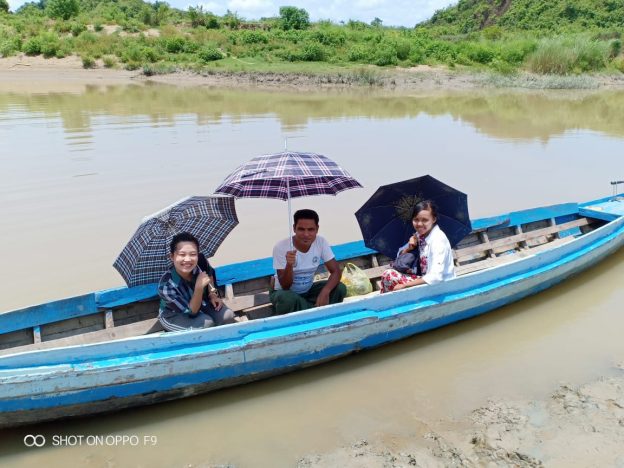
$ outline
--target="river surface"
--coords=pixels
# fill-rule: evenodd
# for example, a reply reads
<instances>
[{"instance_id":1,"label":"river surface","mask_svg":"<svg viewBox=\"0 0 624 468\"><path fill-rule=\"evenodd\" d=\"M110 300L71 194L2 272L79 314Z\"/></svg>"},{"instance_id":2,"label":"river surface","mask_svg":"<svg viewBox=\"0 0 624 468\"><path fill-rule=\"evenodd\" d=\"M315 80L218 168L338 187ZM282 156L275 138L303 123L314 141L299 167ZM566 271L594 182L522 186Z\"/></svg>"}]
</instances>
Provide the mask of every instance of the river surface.
<instances>
[{"instance_id":1,"label":"river surface","mask_svg":"<svg viewBox=\"0 0 624 468\"><path fill-rule=\"evenodd\" d=\"M321 232L333 245L361 238L353 212L381 185L429 173L468 194L472 218L523 208L603 197L611 193L610 181L624 178L624 92L474 92L402 96L378 93L283 93L183 88L149 85L106 87L91 86L79 92L4 92L0 89L0 254L3 268L0 280L0 311L120 285L123 281L110 265L143 218L185 196L210 194L233 169L254 156L289 149L323 153L338 162L365 186L336 196L293 200L293 208L311 207L319 211ZM302 455L329 450L365 438L417 434L479 406L490 398L541 398L561 381L579 383L610 372L614 357L622 354L624 251L620 252L586 273L548 291L484 316L315 368L191 399L85 419L3 432L0 441L0 464L15 466L178 466L220 464L267 467L294 466ZM273 242L288 235L287 205L281 201L237 200L239 223L212 260L215 265L270 256ZM44 449L26 449L22 442L25 434L44 434L49 442ZM97 438L114 435L137 436L138 446Z\"/></svg>"}]
</instances>

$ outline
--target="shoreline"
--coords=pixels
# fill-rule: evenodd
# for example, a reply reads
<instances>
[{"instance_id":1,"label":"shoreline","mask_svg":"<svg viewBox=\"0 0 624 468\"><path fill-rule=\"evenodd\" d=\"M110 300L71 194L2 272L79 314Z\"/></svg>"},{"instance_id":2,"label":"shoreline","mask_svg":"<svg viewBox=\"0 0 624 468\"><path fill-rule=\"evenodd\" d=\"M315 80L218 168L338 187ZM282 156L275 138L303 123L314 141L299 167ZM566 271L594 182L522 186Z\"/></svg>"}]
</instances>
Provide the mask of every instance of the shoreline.
<instances>
[{"instance_id":1,"label":"shoreline","mask_svg":"<svg viewBox=\"0 0 624 468\"><path fill-rule=\"evenodd\" d=\"M205 87L249 90L310 92L334 90L381 91L403 94L422 92L461 91L488 89L549 90L613 90L624 89L624 74L607 74L568 76L546 76L521 73L514 75L498 75L478 70L454 69L422 65L408 69L346 69L342 72L318 73L231 72L227 71L194 73L190 71L179 71L167 74L144 75L143 70L130 70L104 68L100 62L94 69L84 69L80 57L73 56L62 59L25 56L0 58L0 90L7 92L81 92L88 86L107 86L156 83L185 87Z\"/></svg>"},{"instance_id":2,"label":"shoreline","mask_svg":"<svg viewBox=\"0 0 624 468\"><path fill-rule=\"evenodd\" d=\"M327 466L399 468L409 466L435 467L440 466L478 467L483 466L508 466L528 468L548 466L624 466L624 453L621 449L624 445L624 360L614 365L612 375L600 377L580 385L562 383L544 399L524 400L490 399L487 404L458 419L441 420L432 422L415 420L409 434L396 434L380 433L325 453L307 455L299 459L297 466L301 468L319 468Z\"/></svg>"}]
</instances>

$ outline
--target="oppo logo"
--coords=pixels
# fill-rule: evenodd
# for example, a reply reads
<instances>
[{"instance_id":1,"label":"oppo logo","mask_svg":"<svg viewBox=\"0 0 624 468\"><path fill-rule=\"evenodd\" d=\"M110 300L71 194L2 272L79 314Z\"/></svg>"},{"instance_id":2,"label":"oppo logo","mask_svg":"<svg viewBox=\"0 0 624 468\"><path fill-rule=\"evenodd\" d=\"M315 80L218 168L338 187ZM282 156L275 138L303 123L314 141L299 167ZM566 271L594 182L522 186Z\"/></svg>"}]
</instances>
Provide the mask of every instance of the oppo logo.
<instances>
[{"instance_id":1,"label":"oppo logo","mask_svg":"<svg viewBox=\"0 0 624 468\"><path fill-rule=\"evenodd\" d=\"M25 446L28 447L42 447L45 445L46 441L45 437L42 435L35 435L29 434L24 437L23 441Z\"/></svg>"}]
</instances>

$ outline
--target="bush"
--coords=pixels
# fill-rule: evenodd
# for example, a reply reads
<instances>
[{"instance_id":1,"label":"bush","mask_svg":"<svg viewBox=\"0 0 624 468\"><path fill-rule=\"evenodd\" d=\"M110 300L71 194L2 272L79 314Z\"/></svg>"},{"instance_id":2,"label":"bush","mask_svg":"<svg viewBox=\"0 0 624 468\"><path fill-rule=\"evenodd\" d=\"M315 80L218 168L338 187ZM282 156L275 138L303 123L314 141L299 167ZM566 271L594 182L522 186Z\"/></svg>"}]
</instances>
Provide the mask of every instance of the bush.
<instances>
[{"instance_id":1,"label":"bush","mask_svg":"<svg viewBox=\"0 0 624 468\"><path fill-rule=\"evenodd\" d=\"M299 59L303 61L322 61L326 58L326 53L324 49L320 43L316 42L309 42L305 43L301 52Z\"/></svg>"},{"instance_id":2,"label":"bush","mask_svg":"<svg viewBox=\"0 0 624 468\"><path fill-rule=\"evenodd\" d=\"M56 34L49 32L51 33L44 33L40 35L40 45L41 43L40 51L45 58L56 57L59 50L61 46L59 38Z\"/></svg>"},{"instance_id":3,"label":"bush","mask_svg":"<svg viewBox=\"0 0 624 468\"><path fill-rule=\"evenodd\" d=\"M379 66L398 65L398 59L396 49L389 44L380 44L375 53L373 59L374 64Z\"/></svg>"},{"instance_id":4,"label":"bush","mask_svg":"<svg viewBox=\"0 0 624 468\"><path fill-rule=\"evenodd\" d=\"M618 56L621 53L622 49L622 43L620 39L614 39L616 40L612 40L609 44L609 56L610 58L614 58Z\"/></svg>"},{"instance_id":5,"label":"bush","mask_svg":"<svg viewBox=\"0 0 624 468\"><path fill-rule=\"evenodd\" d=\"M11 56L21 49L21 42L19 36L15 36L5 39L0 39L0 57L7 57Z\"/></svg>"},{"instance_id":6,"label":"bush","mask_svg":"<svg viewBox=\"0 0 624 468\"><path fill-rule=\"evenodd\" d=\"M85 25L81 23L73 23L70 28L71 34L75 37L79 36L82 32L86 31L87 29L86 25Z\"/></svg>"},{"instance_id":7,"label":"bush","mask_svg":"<svg viewBox=\"0 0 624 468\"><path fill-rule=\"evenodd\" d=\"M134 69L138 68L144 59L144 55L143 51L144 49L137 44L131 44L126 47L121 56L122 61L127 64L136 64L136 68L131 68Z\"/></svg>"},{"instance_id":8,"label":"bush","mask_svg":"<svg viewBox=\"0 0 624 468\"><path fill-rule=\"evenodd\" d=\"M96 68L96 63L94 58L89 56L83 56L82 58L82 62L83 68L88 69Z\"/></svg>"},{"instance_id":9,"label":"bush","mask_svg":"<svg viewBox=\"0 0 624 468\"><path fill-rule=\"evenodd\" d=\"M102 58L103 62L105 68L111 68L115 67L116 63L116 60L114 56L107 55Z\"/></svg>"},{"instance_id":10,"label":"bush","mask_svg":"<svg viewBox=\"0 0 624 468\"><path fill-rule=\"evenodd\" d=\"M40 55L42 46L40 37L32 37L26 41L23 45L22 50L26 55L33 56Z\"/></svg>"},{"instance_id":11,"label":"bush","mask_svg":"<svg viewBox=\"0 0 624 468\"><path fill-rule=\"evenodd\" d=\"M307 29L310 23L308 11L292 6L282 6L279 10L280 19L281 19L280 23L283 30L292 30L290 29L298 30Z\"/></svg>"},{"instance_id":12,"label":"bush","mask_svg":"<svg viewBox=\"0 0 624 468\"><path fill-rule=\"evenodd\" d=\"M152 63L154 63L160 60L161 56L155 48L151 47L143 47L142 52L142 53L146 60Z\"/></svg>"},{"instance_id":13,"label":"bush","mask_svg":"<svg viewBox=\"0 0 624 468\"><path fill-rule=\"evenodd\" d=\"M321 44L327 46L341 46L345 44L346 40L346 35L343 30L337 29L332 29L327 28L314 31L311 36L315 40Z\"/></svg>"},{"instance_id":14,"label":"bush","mask_svg":"<svg viewBox=\"0 0 624 468\"><path fill-rule=\"evenodd\" d=\"M163 40L164 45L164 49L169 53L179 53L184 51L187 42L185 38L179 36L175 37L170 37Z\"/></svg>"},{"instance_id":15,"label":"bush","mask_svg":"<svg viewBox=\"0 0 624 468\"><path fill-rule=\"evenodd\" d=\"M147 76L159 75L166 74L175 73L178 69L173 65L169 64L159 63L160 64L148 65L143 66L143 74Z\"/></svg>"},{"instance_id":16,"label":"bush","mask_svg":"<svg viewBox=\"0 0 624 468\"><path fill-rule=\"evenodd\" d=\"M505 42L499 46L499 55L501 59L511 64L522 64L526 58L537 49L537 42L532 40L517 40L519 41Z\"/></svg>"},{"instance_id":17,"label":"bush","mask_svg":"<svg viewBox=\"0 0 624 468\"><path fill-rule=\"evenodd\" d=\"M615 68L622 73L624 73L624 57L619 57L614 60L613 61L612 63Z\"/></svg>"},{"instance_id":18,"label":"bush","mask_svg":"<svg viewBox=\"0 0 624 468\"><path fill-rule=\"evenodd\" d=\"M348 53L348 60L354 62L362 62L367 63L371 60L372 56L372 52L370 48L366 46L360 45L355 45L351 47Z\"/></svg>"},{"instance_id":19,"label":"bush","mask_svg":"<svg viewBox=\"0 0 624 468\"><path fill-rule=\"evenodd\" d=\"M249 30L245 30L240 34L241 44L268 44L268 39L266 33L259 31Z\"/></svg>"},{"instance_id":20,"label":"bush","mask_svg":"<svg viewBox=\"0 0 624 468\"><path fill-rule=\"evenodd\" d=\"M494 50L487 46L483 44L477 43L462 43L461 46L462 52L473 62L483 64L487 64L491 62L494 58L495 54Z\"/></svg>"},{"instance_id":21,"label":"bush","mask_svg":"<svg viewBox=\"0 0 624 468\"><path fill-rule=\"evenodd\" d=\"M490 26L485 28L481 31L481 32L484 38L491 41L495 40L499 40L502 36L503 34L503 30L498 26Z\"/></svg>"},{"instance_id":22,"label":"bush","mask_svg":"<svg viewBox=\"0 0 624 468\"><path fill-rule=\"evenodd\" d=\"M9 9L9 5L7 0L0 0L0 13L8 13Z\"/></svg>"},{"instance_id":23,"label":"bush","mask_svg":"<svg viewBox=\"0 0 624 468\"><path fill-rule=\"evenodd\" d=\"M205 46L196 53L199 59L206 63L222 59L223 55L216 47L212 46Z\"/></svg>"},{"instance_id":24,"label":"bush","mask_svg":"<svg viewBox=\"0 0 624 468\"><path fill-rule=\"evenodd\" d=\"M56 18L60 19L67 20L77 15L79 11L79 5L78 0L48 0L45 8L48 14L52 18Z\"/></svg>"}]
</instances>

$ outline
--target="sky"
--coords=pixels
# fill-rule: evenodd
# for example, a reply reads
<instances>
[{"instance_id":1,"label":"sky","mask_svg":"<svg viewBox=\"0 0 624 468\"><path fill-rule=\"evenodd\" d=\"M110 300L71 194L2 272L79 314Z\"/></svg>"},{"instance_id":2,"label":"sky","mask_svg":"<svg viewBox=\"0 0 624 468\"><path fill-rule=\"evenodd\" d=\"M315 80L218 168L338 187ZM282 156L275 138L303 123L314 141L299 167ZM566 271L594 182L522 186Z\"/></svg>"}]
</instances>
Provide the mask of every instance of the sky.
<instances>
[{"instance_id":1,"label":"sky","mask_svg":"<svg viewBox=\"0 0 624 468\"><path fill-rule=\"evenodd\" d=\"M198 0L168 0L167 2L173 7L185 10L190 6L202 5L205 11L209 11L220 16L228 10L235 12L241 17L247 20L252 20L264 17L278 16L280 6L294 6L305 9L309 14L312 21L324 20L328 19L337 23L341 21L358 20L369 23L376 17L382 20L384 26L401 26L412 27L416 24L430 18L436 10L444 8L458 1L448 0L230 0L218 1L210 0L206 1ZM14 11L27 0L9 0L10 9Z\"/></svg>"}]
</instances>

